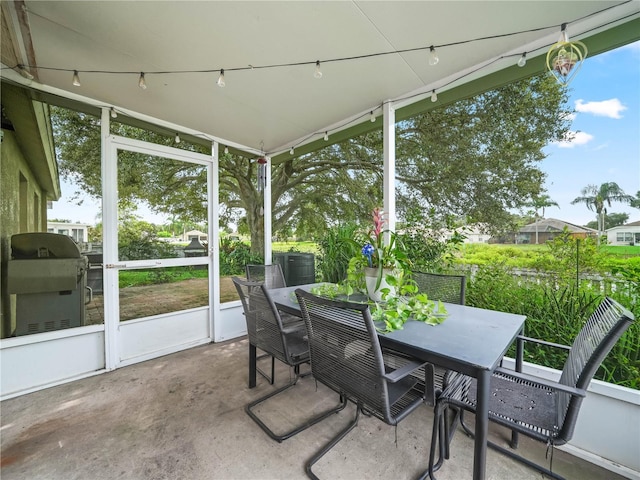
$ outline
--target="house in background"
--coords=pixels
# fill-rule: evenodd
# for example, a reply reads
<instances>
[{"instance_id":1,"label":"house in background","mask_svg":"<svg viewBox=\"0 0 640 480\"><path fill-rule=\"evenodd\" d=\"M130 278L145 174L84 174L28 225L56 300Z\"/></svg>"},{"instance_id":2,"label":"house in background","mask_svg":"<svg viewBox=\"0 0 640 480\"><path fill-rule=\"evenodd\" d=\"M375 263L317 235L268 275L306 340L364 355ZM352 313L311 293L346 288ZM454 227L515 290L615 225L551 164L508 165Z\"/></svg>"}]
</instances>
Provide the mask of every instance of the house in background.
<instances>
[{"instance_id":1,"label":"house in background","mask_svg":"<svg viewBox=\"0 0 640 480\"><path fill-rule=\"evenodd\" d=\"M606 229L607 239L607 243L610 245L640 245L640 221L636 221L625 225L613 227L607 230Z\"/></svg>"},{"instance_id":2,"label":"house in background","mask_svg":"<svg viewBox=\"0 0 640 480\"><path fill-rule=\"evenodd\" d=\"M542 244L557 237L566 229L572 237L583 239L589 237L593 237L597 236L597 231L590 228L577 225L557 219L550 218L540 220L531 224L521 227L515 235L515 240L517 244ZM536 239L536 231L537 233L537 242Z\"/></svg>"},{"instance_id":3,"label":"house in background","mask_svg":"<svg viewBox=\"0 0 640 480\"><path fill-rule=\"evenodd\" d=\"M476 224L472 225L466 225L461 228L455 230L462 234L465 236L463 243L467 244L472 243L489 243L491 236L487 231L486 225L482 224ZM451 230L443 230L439 233L440 237L440 240L450 240L455 232Z\"/></svg>"},{"instance_id":4,"label":"house in background","mask_svg":"<svg viewBox=\"0 0 640 480\"><path fill-rule=\"evenodd\" d=\"M91 225L78 223L56 222L51 222L47 221L47 232L61 234L70 236L76 243L84 243L88 242L88 229Z\"/></svg>"},{"instance_id":5,"label":"house in background","mask_svg":"<svg viewBox=\"0 0 640 480\"><path fill-rule=\"evenodd\" d=\"M205 233L197 230L193 230L185 233L183 235L182 241L186 242L190 242L195 239L196 240L200 242L207 242L208 240L208 235Z\"/></svg>"},{"instance_id":6,"label":"house in background","mask_svg":"<svg viewBox=\"0 0 640 480\"><path fill-rule=\"evenodd\" d=\"M542 244L559 236L566 229L572 237L577 238L597 237L597 231L590 228L577 225L557 219L550 218L548 219L542 219L536 222L523 226L516 232L491 239L490 243L504 243L529 244Z\"/></svg>"}]
</instances>

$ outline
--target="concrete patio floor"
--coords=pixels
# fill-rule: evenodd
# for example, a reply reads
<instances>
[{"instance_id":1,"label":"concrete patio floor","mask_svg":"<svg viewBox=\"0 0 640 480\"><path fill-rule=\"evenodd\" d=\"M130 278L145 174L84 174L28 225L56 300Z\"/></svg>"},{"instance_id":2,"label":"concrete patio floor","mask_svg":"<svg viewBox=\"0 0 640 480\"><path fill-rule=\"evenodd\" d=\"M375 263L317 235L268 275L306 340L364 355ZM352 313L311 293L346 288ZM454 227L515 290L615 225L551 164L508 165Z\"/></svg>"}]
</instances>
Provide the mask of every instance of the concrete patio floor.
<instances>
[{"instance_id":1,"label":"concrete patio floor","mask_svg":"<svg viewBox=\"0 0 640 480\"><path fill-rule=\"evenodd\" d=\"M247 387L248 343L245 339L199 347L5 401L0 404L2 480L139 479L195 480L206 479L305 479L304 462L346 423L354 412L354 405L282 443L271 440L245 413L244 405L275 387L259 376L257 389ZM394 429L374 418L362 417L357 427L313 469L323 479L391 479L414 478L426 468L432 421L432 409L424 405L397 426L397 448ZM261 412L278 431L316 410L337 402L337 396L307 376L294 387L270 401ZM553 470L569 479L622 479L618 475L556 449L553 456ZM458 431L452 445L452 457L437 474L438 480L471 479L472 459L472 440ZM541 479L541 474L490 450L487 457L487 479ZM544 445L521 439L520 453L547 464ZM276 372L276 386L289 380L289 370L281 365ZM509 434L501 429L492 429L491 437L505 444Z\"/></svg>"}]
</instances>

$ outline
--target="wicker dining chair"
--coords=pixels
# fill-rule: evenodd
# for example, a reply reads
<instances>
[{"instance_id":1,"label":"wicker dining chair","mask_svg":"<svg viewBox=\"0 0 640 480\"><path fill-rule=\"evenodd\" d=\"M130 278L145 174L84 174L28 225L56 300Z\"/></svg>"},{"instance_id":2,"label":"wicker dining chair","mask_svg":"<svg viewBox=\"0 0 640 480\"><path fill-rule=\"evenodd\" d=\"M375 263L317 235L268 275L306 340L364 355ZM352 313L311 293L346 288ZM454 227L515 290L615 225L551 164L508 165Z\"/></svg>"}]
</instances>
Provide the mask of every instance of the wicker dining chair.
<instances>
[{"instance_id":1,"label":"wicker dining chair","mask_svg":"<svg viewBox=\"0 0 640 480\"><path fill-rule=\"evenodd\" d=\"M251 344L289 366L293 371L293 377L287 384L248 404L245 408L246 413L273 439L280 442L306 429L346 406L346 399L342 399L338 405L322 412L307 420L301 425L281 434L276 433L263 422L253 410L258 405L294 386L300 378L300 365L309 362L309 351L304 329L297 326L289 327L284 326L279 313L264 283L246 281L236 277L231 277L242 301L249 340Z\"/></svg>"},{"instance_id":2,"label":"wicker dining chair","mask_svg":"<svg viewBox=\"0 0 640 480\"><path fill-rule=\"evenodd\" d=\"M271 265L255 264L247 264L245 267L247 281L256 282L264 283L267 289L283 288L286 287L286 281L280 264L276 264ZM275 357L266 354L262 354L256 359L259 360L265 358L270 357L271 361L271 371L270 375L259 369L257 371L272 384L275 382ZM283 322L286 326L298 325L301 329L304 327L302 320L298 317L286 313L280 312L281 318Z\"/></svg>"},{"instance_id":3,"label":"wicker dining chair","mask_svg":"<svg viewBox=\"0 0 640 480\"><path fill-rule=\"evenodd\" d=\"M282 288L287 286L285 278L280 264L275 263L271 265L249 264L246 265L246 276L248 281L264 283L267 289Z\"/></svg>"},{"instance_id":4,"label":"wicker dining chair","mask_svg":"<svg viewBox=\"0 0 640 480\"><path fill-rule=\"evenodd\" d=\"M566 444L572 437L582 402L592 378L604 359L621 336L634 321L634 315L612 299L606 297L585 324L570 347L521 336L517 337L519 342L531 342L567 350L568 355L559 381L551 381L499 367L491 378L491 392L489 408L489 419L514 431L553 446ZM458 415L448 416L447 411L451 409L459 410L462 427L470 435L474 434L461 418L464 411L475 412L476 404L476 380L458 373L450 373L445 380L445 388L436 403L429 466L429 476L433 479L433 474L441 465L444 458L449 458L449 446L453 433L451 429ZM552 464L548 469L529 460L504 447L488 442L489 446L553 478L562 479L560 475L552 472ZM439 447L439 460L435 461L436 443ZM518 446L511 444L513 450ZM452 423L448 417L454 418Z\"/></svg>"},{"instance_id":5,"label":"wicker dining chair","mask_svg":"<svg viewBox=\"0 0 640 480\"><path fill-rule=\"evenodd\" d=\"M420 272L412 272L412 278L416 282L419 293L425 293L430 300L463 305L465 304L466 275L450 275ZM420 382L425 376L425 371L427 376L431 377L427 385L426 398L426 402L431 405L435 405L435 398L441 391L443 387L444 378L448 370L438 366L427 364L423 373L422 369L413 374Z\"/></svg>"},{"instance_id":6,"label":"wicker dining chair","mask_svg":"<svg viewBox=\"0 0 640 480\"><path fill-rule=\"evenodd\" d=\"M418 287L419 292L426 293L429 300L439 300L443 302L464 305L465 303L466 275L454 275L418 272L412 272L412 277Z\"/></svg>"},{"instance_id":7,"label":"wicker dining chair","mask_svg":"<svg viewBox=\"0 0 640 480\"><path fill-rule=\"evenodd\" d=\"M364 304L330 300L316 296L298 288L296 293L307 331L312 374L316 380L357 405L354 419L310 459L305 466L306 474L313 479L319 478L312 472L312 467L330 450L340 442L357 424L361 412L374 416L390 425L396 425L418 407L424 401L424 390L416 379L409 374L425 365L399 356L394 368L390 368L385 362L368 305Z\"/></svg>"}]
</instances>

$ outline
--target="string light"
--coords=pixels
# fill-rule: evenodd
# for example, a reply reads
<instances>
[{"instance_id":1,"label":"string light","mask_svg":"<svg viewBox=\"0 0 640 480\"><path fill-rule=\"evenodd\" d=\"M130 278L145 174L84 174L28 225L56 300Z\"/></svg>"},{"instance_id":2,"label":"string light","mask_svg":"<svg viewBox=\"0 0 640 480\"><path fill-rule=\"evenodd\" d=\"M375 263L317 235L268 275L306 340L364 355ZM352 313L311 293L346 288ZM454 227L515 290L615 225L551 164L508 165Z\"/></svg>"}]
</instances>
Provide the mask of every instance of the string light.
<instances>
[{"instance_id":1,"label":"string light","mask_svg":"<svg viewBox=\"0 0 640 480\"><path fill-rule=\"evenodd\" d=\"M113 107L111 107L110 110L110 115L112 119L113 117L113 119L117 118L117 113Z\"/></svg>"},{"instance_id":2,"label":"string light","mask_svg":"<svg viewBox=\"0 0 640 480\"><path fill-rule=\"evenodd\" d=\"M221 69L220 72L217 82L216 82L219 87L224 88L226 85L224 73L224 69Z\"/></svg>"},{"instance_id":3,"label":"string light","mask_svg":"<svg viewBox=\"0 0 640 480\"><path fill-rule=\"evenodd\" d=\"M430 66L434 66L438 64L439 62L439 58L436 51L434 45L430 46L430 53L428 63Z\"/></svg>"},{"instance_id":4,"label":"string light","mask_svg":"<svg viewBox=\"0 0 640 480\"><path fill-rule=\"evenodd\" d=\"M174 140L176 144L179 144L181 141L180 137L178 133L176 133L175 138Z\"/></svg>"},{"instance_id":5,"label":"string light","mask_svg":"<svg viewBox=\"0 0 640 480\"><path fill-rule=\"evenodd\" d=\"M145 75L144 72L141 72L139 77L138 84L139 88L143 89L141 90L146 90L147 87L145 79Z\"/></svg>"},{"instance_id":6,"label":"string light","mask_svg":"<svg viewBox=\"0 0 640 480\"><path fill-rule=\"evenodd\" d=\"M540 32L557 26L555 25L548 25L539 27L476 38L469 38L444 44L425 47L416 47L376 52L355 56L326 59L325 62L340 62L379 57L385 55L395 55L429 49L429 65L435 65L440 61L435 48L449 47L467 44L480 41L503 38L530 33ZM73 72L73 86L80 86L79 72L98 74L122 74L129 75L134 74L138 75L138 72L117 70L82 70L54 67L19 65L12 67L0 67L16 69L36 68L40 70L46 70L66 72ZM312 64L316 65L315 77L321 79L320 60L313 62L306 61L302 62L257 65L251 64L241 67L232 68L231 71L239 71L259 69L270 69ZM213 73L218 72L224 77L224 69L201 69L197 70L171 70L146 72L161 75L181 74L190 73ZM577 22L587 18L619 7L619 5L612 5L597 11L563 24L563 31L567 24ZM569 42L565 32L560 40L572 44L578 44L581 42ZM24 76L30 79L31 74L24 70ZM219 86L224 86L224 78L221 83L219 78ZM586 57L586 51L582 51L582 58ZM501 56L496 60L500 60L508 56ZM600 27L607 25L603 23Z\"/></svg>"},{"instance_id":7,"label":"string light","mask_svg":"<svg viewBox=\"0 0 640 480\"><path fill-rule=\"evenodd\" d=\"M431 102L436 103L438 99L435 89L432 91L431 98Z\"/></svg>"},{"instance_id":8,"label":"string light","mask_svg":"<svg viewBox=\"0 0 640 480\"><path fill-rule=\"evenodd\" d=\"M228 154L229 153L229 149L228 146L225 146L224 150L224 154Z\"/></svg>"},{"instance_id":9,"label":"string light","mask_svg":"<svg viewBox=\"0 0 640 480\"><path fill-rule=\"evenodd\" d=\"M373 111L372 110L370 116L370 120L373 124L376 120L376 117Z\"/></svg>"},{"instance_id":10,"label":"string light","mask_svg":"<svg viewBox=\"0 0 640 480\"><path fill-rule=\"evenodd\" d=\"M325 132L324 137L324 141L328 141L329 139L328 132Z\"/></svg>"},{"instance_id":11,"label":"string light","mask_svg":"<svg viewBox=\"0 0 640 480\"><path fill-rule=\"evenodd\" d=\"M291 154L289 155L294 155L294 149L295 148L291 147L289 153Z\"/></svg>"},{"instance_id":12,"label":"string light","mask_svg":"<svg viewBox=\"0 0 640 480\"><path fill-rule=\"evenodd\" d=\"M520 67L524 67L526 64L526 52L524 52L516 64Z\"/></svg>"}]
</instances>

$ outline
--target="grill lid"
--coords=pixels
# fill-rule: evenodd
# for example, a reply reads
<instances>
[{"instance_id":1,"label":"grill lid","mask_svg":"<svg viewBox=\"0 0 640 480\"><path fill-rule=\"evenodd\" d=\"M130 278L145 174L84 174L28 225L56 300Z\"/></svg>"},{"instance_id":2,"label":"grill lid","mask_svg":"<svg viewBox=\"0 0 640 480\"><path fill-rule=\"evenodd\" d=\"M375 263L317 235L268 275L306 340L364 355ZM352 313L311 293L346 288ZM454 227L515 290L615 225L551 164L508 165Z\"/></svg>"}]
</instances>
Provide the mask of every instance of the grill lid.
<instances>
[{"instance_id":1,"label":"grill lid","mask_svg":"<svg viewBox=\"0 0 640 480\"><path fill-rule=\"evenodd\" d=\"M82 256L79 248L72 238L66 235L60 234L40 232L15 234L11 238L12 258L18 259L57 258L79 258Z\"/></svg>"}]
</instances>

